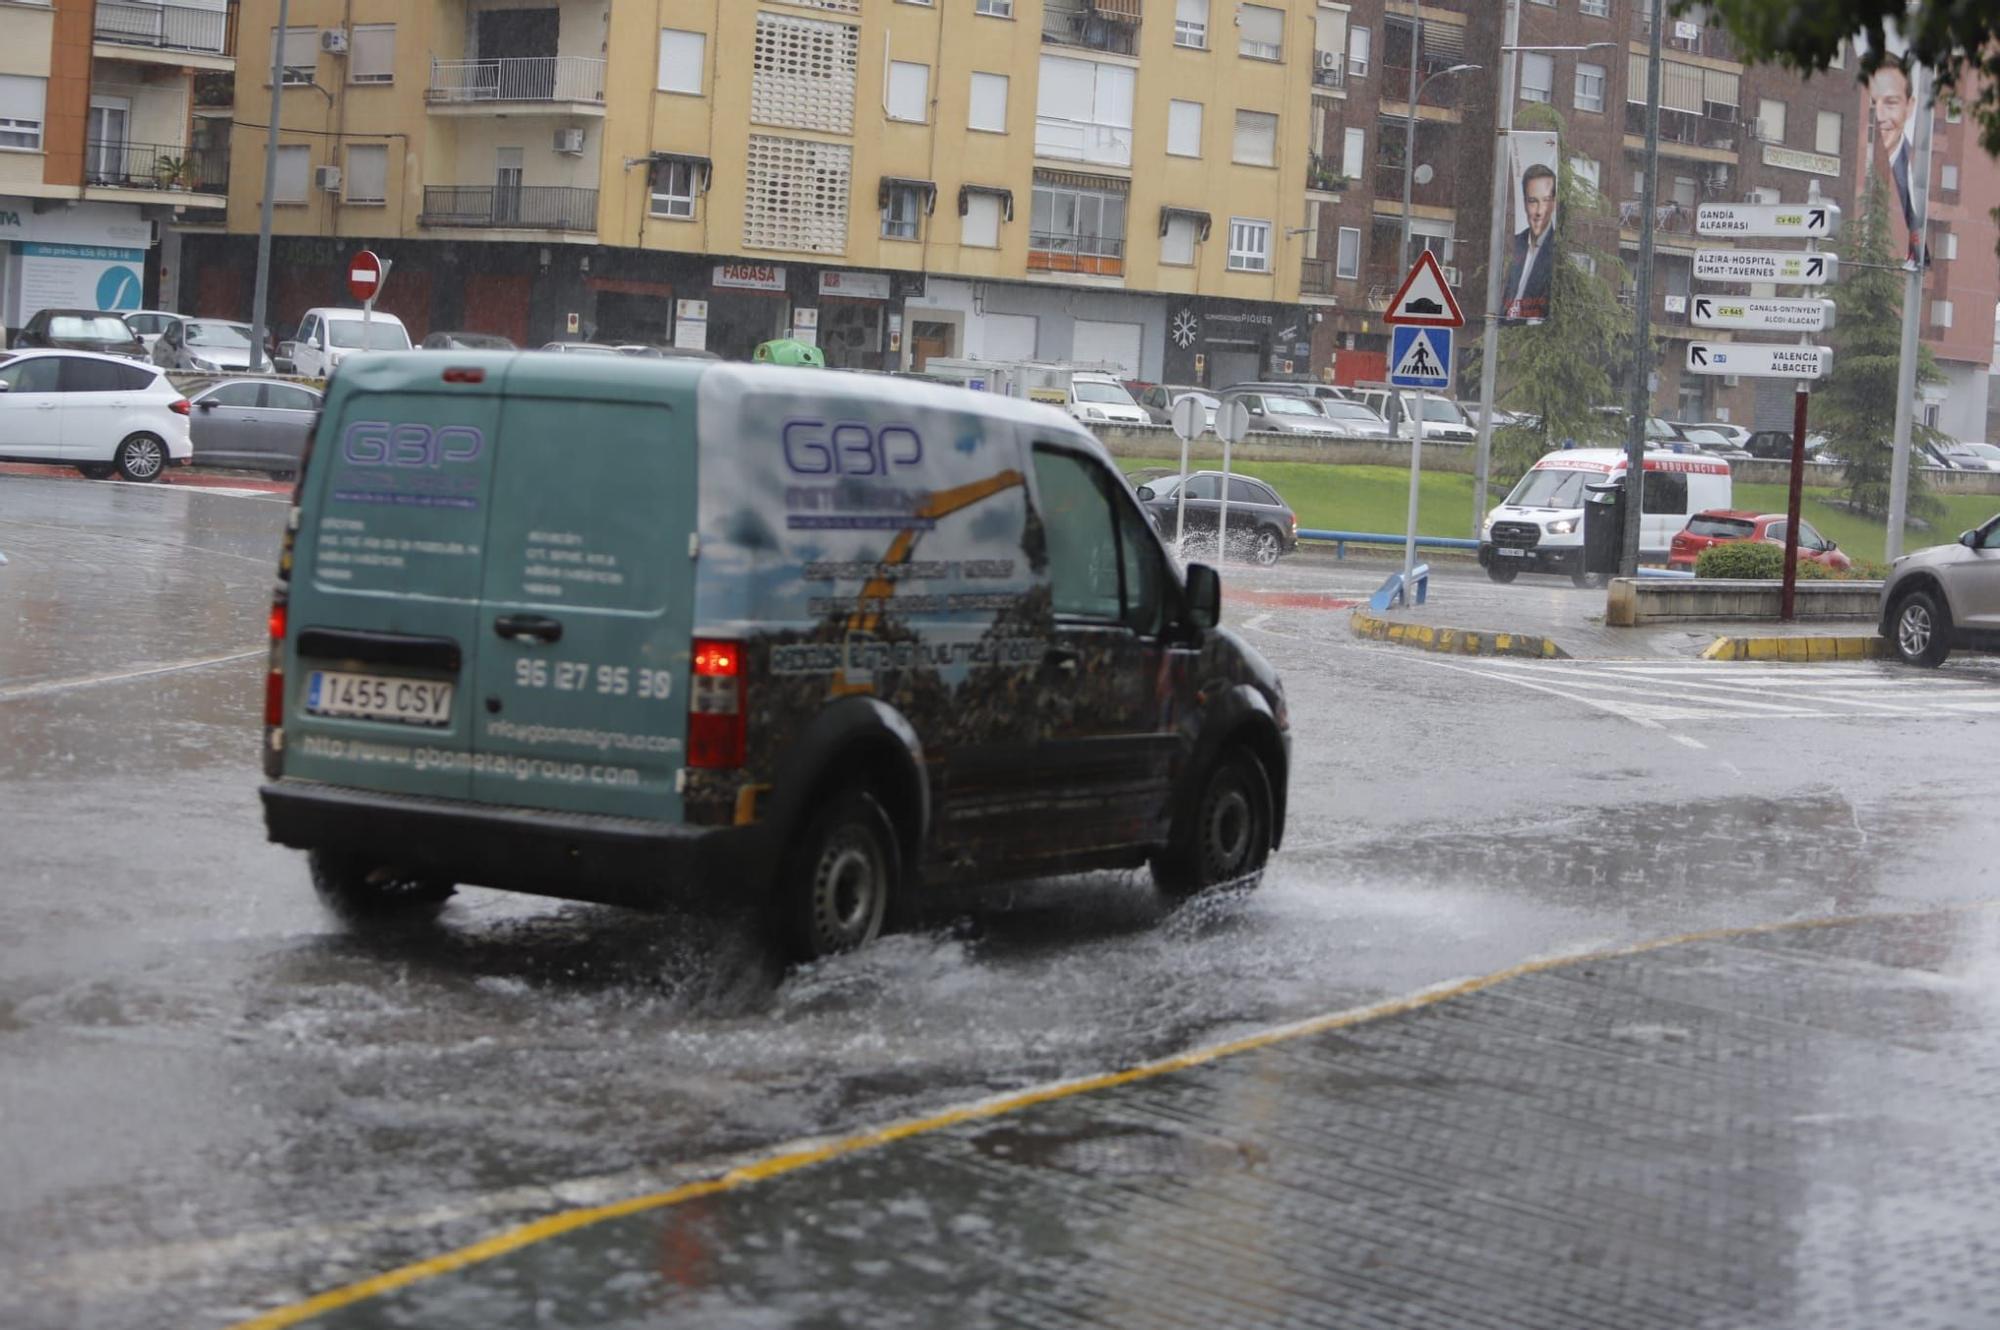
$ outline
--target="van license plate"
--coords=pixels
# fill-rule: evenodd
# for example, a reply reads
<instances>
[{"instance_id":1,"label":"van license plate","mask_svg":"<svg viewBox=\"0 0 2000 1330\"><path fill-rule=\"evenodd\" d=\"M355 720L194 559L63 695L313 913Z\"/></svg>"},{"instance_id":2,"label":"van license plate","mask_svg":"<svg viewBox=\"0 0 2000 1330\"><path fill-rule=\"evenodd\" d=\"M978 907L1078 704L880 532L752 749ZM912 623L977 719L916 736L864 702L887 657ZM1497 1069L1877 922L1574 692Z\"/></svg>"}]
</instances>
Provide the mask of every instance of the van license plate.
<instances>
[{"instance_id":1,"label":"van license plate","mask_svg":"<svg viewBox=\"0 0 2000 1330\"><path fill-rule=\"evenodd\" d=\"M305 709L309 714L379 720L415 725L440 727L449 724L454 687L451 682L328 671L313 671L308 674Z\"/></svg>"},{"instance_id":2,"label":"van license plate","mask_svg":"<svg viewBox=\"0 0 2000 1330\"><path fill-rule=\"evenodd\" d=\"M1496 547L1496 553L1504 557L1521 558L1526 557L1526 551L1522 549L1501 547Z\"/></svg>"}]
</instances>

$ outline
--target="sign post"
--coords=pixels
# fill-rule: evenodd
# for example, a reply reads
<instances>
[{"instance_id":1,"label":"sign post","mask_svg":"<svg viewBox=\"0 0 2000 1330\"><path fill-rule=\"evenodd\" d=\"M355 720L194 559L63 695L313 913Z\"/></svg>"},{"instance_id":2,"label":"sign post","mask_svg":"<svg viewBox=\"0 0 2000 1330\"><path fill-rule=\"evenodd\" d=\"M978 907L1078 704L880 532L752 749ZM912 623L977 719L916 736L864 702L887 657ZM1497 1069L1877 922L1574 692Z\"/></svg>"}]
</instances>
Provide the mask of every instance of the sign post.
<instances>
[{"instance_id":1,"label":"sign post","mask_svg":"<svg viewBox=\"0 0 2000 1330\"><path fill-rule=\"evenodd\" d=\"M364 352L370 349L373 310L375 301L388 277L392 262L382 260L372 250L362 250L349 263L348 289L351 296L361 303L363 312L361 346Z\"/></svg>"},{"instance_id":2,"label":"sign post","mask_svg":"<svg viewBox=\"0 0 2000 1330\"><path fill-rule=\"evenodd\" d=\"M1232 445L1242 440L1248 433L1250 420L1247 403L1239 397L1231 399L1218 408L1216 428L1223 442L1223 470L1221 486L1216 555L1218 566L1226 560L1226 538ZM1183 486L1182 497L1182 511L1184 515L1185 491Z\"/></svg>"},{"instance_id":3,"label":"sign post","mask_svg":"<svg viewBox=\"0 0 2000 1330\"><path fill-rule=\"evenodd\" d=\"M1184 537L1186 492L1190 442L1205 426L1205 411L1200 400L1192 394L1186 394L1174 403L1171 413L1173 429L1181 441L1178 494L1174 548L1179 555Z\"/></svg>"},{"instance_id":4,"label":"sign post","mask_svg":"<svg viewBox=\"0 0 2000 1330\"><path fill-rule=\"evenodd\" d=\"M1389 381L1392 387L1414 389L1415 410L1408 410L1409 397L1403 398L1411 424L1411 456L1403 583L1407 589L1414 575L1427 390L1450 391L1455 363L1455 332L1465 321L1433 254L1428 249L1419 256L1383 317L1392 330Z\"/></svg>"}]
</instances>

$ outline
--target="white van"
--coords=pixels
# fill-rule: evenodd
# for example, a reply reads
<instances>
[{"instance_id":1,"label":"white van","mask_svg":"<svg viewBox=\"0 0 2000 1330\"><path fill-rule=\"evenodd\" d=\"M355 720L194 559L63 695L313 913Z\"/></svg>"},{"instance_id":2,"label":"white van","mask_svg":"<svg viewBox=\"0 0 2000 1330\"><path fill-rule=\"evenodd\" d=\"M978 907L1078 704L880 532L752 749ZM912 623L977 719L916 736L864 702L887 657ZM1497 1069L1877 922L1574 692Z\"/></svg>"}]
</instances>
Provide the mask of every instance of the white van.
<instances>
[{"instance_id":1,"label":"white van","mask_svg":"<svg viewBox=\"0 0 2000 1330\"><path fill-rule=\"evenodd\" d=\"M1566 449L1547 454L1523 477L1503 503L1491 510L1483 525L1478 558L1495 582L1510 582L1521 572L1566 573L1583 583L1586 486L1622 482L1627 474L1627 456L1622 449ZM1732 507L1732 478L1728 461L1703 454L1655 451L1645 454L1640 541L1641 562L1665 563L1673 538L1696 512Z\"/></svg>"},{"instance_id":2,"label":"white van","mask_svg":"<svg viewBox=\"0 0 2000 1330\"><path fill-rule=\"evenodd\" d=\"M404 324L394 315L377 310L367 322L364 336L364 311L358 308L321 307L308 310L301 320L295 341L288 344L295 374L313 378L326 378L350 355L361 350L388 351L413 349Z\"/></svg>"}]
</instances>

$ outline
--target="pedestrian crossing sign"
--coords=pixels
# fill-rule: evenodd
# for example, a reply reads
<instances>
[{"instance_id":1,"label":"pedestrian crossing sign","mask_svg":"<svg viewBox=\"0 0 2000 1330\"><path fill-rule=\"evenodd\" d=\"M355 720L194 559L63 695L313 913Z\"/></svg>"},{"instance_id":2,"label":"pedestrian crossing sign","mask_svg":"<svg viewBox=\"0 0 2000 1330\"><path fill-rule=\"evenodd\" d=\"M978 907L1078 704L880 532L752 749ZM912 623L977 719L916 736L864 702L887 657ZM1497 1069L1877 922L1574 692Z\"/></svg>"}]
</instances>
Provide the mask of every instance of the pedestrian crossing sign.
<instances>
[{"instance_id":1,"label":"pedestrian crossing sign","mask_svg":"<svg viewBox=\"0 0 2000 1330\"><path fill-rule=\"evenodd\" d=\"M1446 391L1451 387L1454 356L1454 329L1413 326L1396 326L1392 330L1389 382L1396 387Z\"/></svg>"}]
</instances>

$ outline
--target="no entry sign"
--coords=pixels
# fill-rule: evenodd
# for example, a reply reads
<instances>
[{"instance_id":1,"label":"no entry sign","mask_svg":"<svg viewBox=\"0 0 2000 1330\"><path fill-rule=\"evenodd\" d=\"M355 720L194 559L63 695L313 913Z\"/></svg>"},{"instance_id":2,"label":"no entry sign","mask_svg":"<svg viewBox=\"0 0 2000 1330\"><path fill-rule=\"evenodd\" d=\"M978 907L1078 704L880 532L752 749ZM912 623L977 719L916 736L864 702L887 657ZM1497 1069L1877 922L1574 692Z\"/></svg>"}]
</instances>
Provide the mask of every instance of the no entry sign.
<instances>
[{"instance_id":1,"label":"no entry sign","mask_svg":"<svg viewBox=\"0 0 2000 1330\"><path fill-rule=\"evenodd\" d=\"M377 294L381 286L382 262L372 250L362 250L349 262L348 289L352 298L365 304Z\"/></svg>"}]
</instances>

